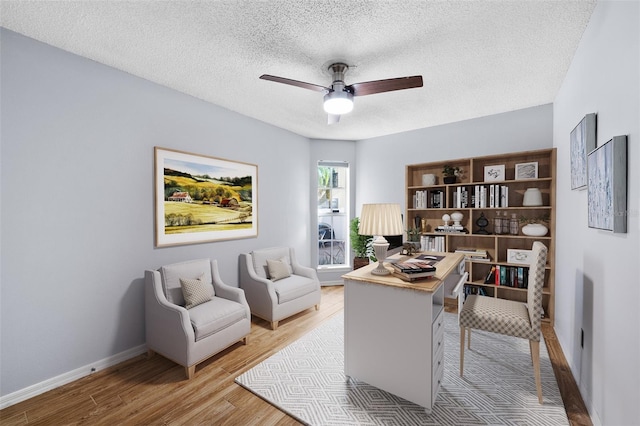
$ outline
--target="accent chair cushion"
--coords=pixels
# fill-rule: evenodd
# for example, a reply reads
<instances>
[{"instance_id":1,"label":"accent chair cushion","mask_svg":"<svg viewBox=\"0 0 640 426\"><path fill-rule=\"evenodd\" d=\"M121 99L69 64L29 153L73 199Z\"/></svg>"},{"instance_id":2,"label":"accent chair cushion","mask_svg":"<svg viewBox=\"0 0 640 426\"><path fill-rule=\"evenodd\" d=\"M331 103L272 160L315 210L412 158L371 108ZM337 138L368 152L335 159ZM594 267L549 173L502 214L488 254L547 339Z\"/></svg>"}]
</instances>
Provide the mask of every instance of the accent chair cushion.
<instances>
[{"instance_id":1,"label":"accent chair cushion","mask_svg":"<svg viewBox=\"0 0 640 426\"><path fill-rule=\"evenodd\" d=\"M295 275L291 275L290 277L274 282L274 288L278 298L278 304L280 304L294 300L305 295L313 292L318 289L318 283L315 281L306 277Z\"/></svg>"},{"instance_id":2,"label":"accent chair cushion","mask_svg":"<svg viewBox=\"0 0 640 426\"><path fill-rule=\"evenodd\" d=\"M286 278L291 276L291 268L288 264L286 258L282 258L279 260L266 259L269 277L272 281L276 281L281 279Z\"/></svg>"},{"instance_id":3,"label":"accent chair cushion","mask_svg":"<svg viewBox=\"0 0 640 426\"><path fill-rule=\"evenodd\" d=\"M195 335L195 340L197 341L207 337L248 317L244 305L230 300L219 297L213 297L211 300L196 306L189 310L189 316Z\"/></svg>"},{"instance_id":4,"label":"accent chair cushion","mask_svg":"<svg viewBox=\"0 0 640 426\"><path fill-rule=\"evenodd\" d=\"M160 272L162 279L163 290L168 301L171 303L182 306L186 304L182 290L182 286L180 282L180 278L184 278L195 279L199 277L204 273L204 277L203 281L210 284L212 283L211 266L211 261L208 259L199 259L166 265L160 268Z\"/></svg>"},{"instance_id":5,"label":"accent chair cushion","mask_svg":"<svg viewBox=\"0 0 640 426\"><path fill-rule=\"evenodd\" d=\"M206 302L210 301L213 296L213 288L211 284L204 282L204 272L198 279L181 278L179 279L181 284L183 294L185 301L185 308L189 309Z\"/></svg>"},{"instance_id":6,"label":"accent chair cushion","mask_svg":"<svg viewBox=\"0 0 640 426\"><path fill-rule=\"evenodd\" d=\"M533 329L526 304L522 302L477 295L469 295L466 299L459 315L459 323L460 327L468 327L532 340L539 341L540 337L540 331Z\"/></svg>"}]
</instances>

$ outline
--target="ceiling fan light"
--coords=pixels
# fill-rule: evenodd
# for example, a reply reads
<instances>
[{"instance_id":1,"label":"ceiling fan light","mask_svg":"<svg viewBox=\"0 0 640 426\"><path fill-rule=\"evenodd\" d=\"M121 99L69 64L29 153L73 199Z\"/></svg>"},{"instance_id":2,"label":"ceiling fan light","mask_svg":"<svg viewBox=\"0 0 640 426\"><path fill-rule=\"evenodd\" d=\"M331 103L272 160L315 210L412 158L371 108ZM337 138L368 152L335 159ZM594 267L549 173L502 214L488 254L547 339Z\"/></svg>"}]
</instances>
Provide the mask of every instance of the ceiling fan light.
<instances>
[{"instance_id":1,"label":"ceiling fan light","mask_svg":"<svg viewBox=\"0 0 640 426\"><path fill-rule=\"evenodd\" d=\"M338 115L347 114L353 110L353 95L346 91L332 91L324 96L324 110L329 114Z\"/></svg>"}]
</instances>

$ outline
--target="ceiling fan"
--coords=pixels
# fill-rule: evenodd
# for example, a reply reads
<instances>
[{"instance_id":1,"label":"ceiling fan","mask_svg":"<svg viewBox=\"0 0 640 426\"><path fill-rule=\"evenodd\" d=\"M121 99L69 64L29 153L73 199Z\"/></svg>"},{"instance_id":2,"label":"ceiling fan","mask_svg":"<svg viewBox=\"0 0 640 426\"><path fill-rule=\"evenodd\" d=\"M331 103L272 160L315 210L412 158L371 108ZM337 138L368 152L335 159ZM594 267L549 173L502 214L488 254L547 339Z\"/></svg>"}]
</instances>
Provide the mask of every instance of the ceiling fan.
<instances>
[{"instance_id":1,"label":"ceiling fan","mask_svg":"<svg viewBox=\"0 0 640 426\"><path fill-rule=\"evenodd\" d=\"M326 87L319 85L266 74L260 76L260 79L286 84L325 93L324 98L324 109L328 114L328 124L334 124L339 122L341 115L351 112L353 108L353 97L406 89L422 87L423 83L422 76L412 76L356 83L346 86L344 80L344 74L348 71L349 67L347 64L339 62L328 65L328 70L333 74L333 81L330 87Z\"/></svg>"}]
</instances>

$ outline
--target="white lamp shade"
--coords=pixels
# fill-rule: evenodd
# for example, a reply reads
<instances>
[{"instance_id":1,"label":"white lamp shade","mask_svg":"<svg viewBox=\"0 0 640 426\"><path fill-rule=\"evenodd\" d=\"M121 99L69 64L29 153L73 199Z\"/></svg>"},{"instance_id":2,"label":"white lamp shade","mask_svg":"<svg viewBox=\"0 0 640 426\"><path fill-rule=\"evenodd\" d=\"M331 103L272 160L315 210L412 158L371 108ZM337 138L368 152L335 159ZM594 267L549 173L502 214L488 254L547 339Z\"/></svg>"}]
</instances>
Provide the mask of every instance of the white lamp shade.
<instances>
[{"instance_id":1,"label":"white lamp shade","mask_svg":"<svg viewBox=\"0 0 640 426\"><path fill-rule=\"evenodd\" d=\"M403 228L401 209L399 204L363 204L360 218L359 231L359 235L386 236L401 235L405 232Z\"/></svg>"},{"instance_id":2,"label":"white lamp shade","mask_svg":"<svg viewBox=\"0 0 640 426\"><path fill-rule=\"evenodd\" d=\"M334 91L327 94L324 98L324 102L323 106L325 111L330 114L337 115L347 114L353 110L353 96L351 93L344 91Z\"/></svg>"}]
</instances>

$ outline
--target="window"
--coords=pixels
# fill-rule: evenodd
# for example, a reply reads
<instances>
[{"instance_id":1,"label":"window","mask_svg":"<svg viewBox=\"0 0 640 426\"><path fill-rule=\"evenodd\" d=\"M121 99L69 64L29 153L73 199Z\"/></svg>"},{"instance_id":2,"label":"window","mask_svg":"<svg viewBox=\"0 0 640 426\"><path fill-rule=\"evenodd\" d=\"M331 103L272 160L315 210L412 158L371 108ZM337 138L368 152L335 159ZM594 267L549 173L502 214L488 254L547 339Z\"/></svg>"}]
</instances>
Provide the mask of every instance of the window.
<instances>
[{"instance_id":1,"label":"window","mask_svg":"<svg viewBox=\"0 0 640 426\"><path fill-rule=\"evenodd\" d=\"M318 161L317 205L318 223L318 268L342 267L349 266L350 260L348 254L350 250L348 238L349 232L349 198L348 187L349 165L345 162L338 162Z\"/></svg>"}]
</instances>

